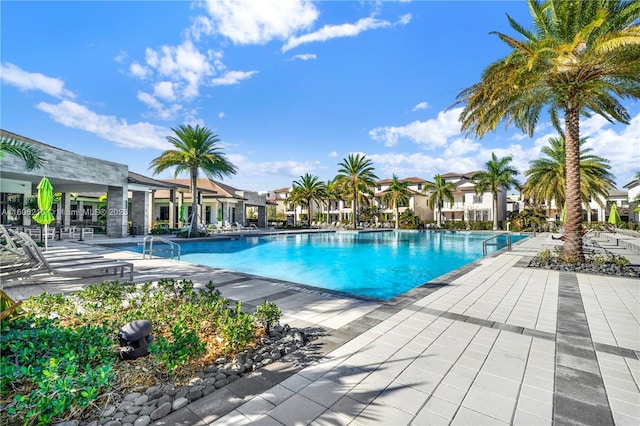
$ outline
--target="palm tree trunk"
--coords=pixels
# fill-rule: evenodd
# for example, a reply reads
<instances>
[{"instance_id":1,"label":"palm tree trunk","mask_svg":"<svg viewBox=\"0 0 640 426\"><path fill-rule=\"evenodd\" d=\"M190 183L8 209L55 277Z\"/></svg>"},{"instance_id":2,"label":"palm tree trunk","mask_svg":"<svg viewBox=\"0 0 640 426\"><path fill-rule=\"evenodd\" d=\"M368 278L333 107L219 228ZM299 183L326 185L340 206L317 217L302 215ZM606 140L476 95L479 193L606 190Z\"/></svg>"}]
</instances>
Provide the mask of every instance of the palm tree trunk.
<instances>
[{"instance_id":1,"label":"palm tree trunk","mask_svg":"<svg viewBox=\"0 0 640 426\"><path fill-rule=\"evenodd\" d=\"M493 231L498 230L498 197L497 193L493 193L493 221Z\"/></svg>"},{"instance_id":2,"label":"palm tree trunk","mask_svg":"<svg viewBox=\"0 0 640 426\"><path fill-rule=\"evenodd\" d=\"M357 229L357 220L356 216L357 208L357 190L355 190L353 196L354 194L353 203L353 216L352 220L354 229Z\"/></svg>"},{"instance_id":3,"label":"palm tree trunk","mask_svg":"<svg viewBox=\"0 0 640 426\"><path fill-rule=\"evenodd\" d=\"M563 254L565 261L572 262L584 262L582 235L582 217L580 193L580 168L579 135L579 109L574 107L570 105L565 109L565 113L566 183L566 216Z\"/></svg>"},{"instance_id":4,"label":"palm tree trunk","mask_svg":"<svg viewBox=\"0 0 640 426\"><path fill-rule=\"evenodd\" d=\"M440 203L438 203L437 214L436 222L437 226L437 228L441 228L441 219L442 215L441 211L442 207Z\"/></svg>"},{"instance_id":5,"label":"palm tree trunk","mask_svg":"<svg viewBox=\"0 0 640 426\"><path fill-rule=\"evenodd\" d=\"M398 229L399 227L399 211L397 201L395 204L395 228Z\"/></svg>"},{"instance_id":6,"label":"palm tree trunk","mask_svg":"<svg viewBox=\"0 0 640 426\"><path fill-rule=\"evenodd\" d=\"M197 177L198 177L197 173L197 169L195 170L191 170L191 177L192 207L190 228L188 237L196 235L196 228L197 206Z\"/></svg>"}]
</instances>

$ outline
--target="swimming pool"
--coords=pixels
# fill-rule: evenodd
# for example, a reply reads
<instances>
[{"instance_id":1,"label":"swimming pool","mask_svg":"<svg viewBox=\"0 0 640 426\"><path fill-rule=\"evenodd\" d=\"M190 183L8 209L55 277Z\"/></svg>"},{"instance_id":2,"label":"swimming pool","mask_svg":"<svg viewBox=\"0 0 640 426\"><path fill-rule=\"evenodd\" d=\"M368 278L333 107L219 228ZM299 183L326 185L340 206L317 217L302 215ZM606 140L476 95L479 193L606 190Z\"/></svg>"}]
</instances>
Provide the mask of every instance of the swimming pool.
<instances>
[{"instance_id":1,"label":"swimming pool","mask_svg":"<svg viewBox=\"0 0 640 426\"><path fill-rule=\"evenodd\" d=\"M456 233L400 231L362 233L350 232L297 234L262 236L248 236L231 240L218 240L190 241L182 243L182 261L257 275L368 297L387 300L454 270L482 257L482 241L494 235L490 233ZM122 249L141 252L142 246L127 246ZM512 234L512 242L523 237ZM489 252L496 251L495 247L489 246Z\"/></svg>"}]
</instances>

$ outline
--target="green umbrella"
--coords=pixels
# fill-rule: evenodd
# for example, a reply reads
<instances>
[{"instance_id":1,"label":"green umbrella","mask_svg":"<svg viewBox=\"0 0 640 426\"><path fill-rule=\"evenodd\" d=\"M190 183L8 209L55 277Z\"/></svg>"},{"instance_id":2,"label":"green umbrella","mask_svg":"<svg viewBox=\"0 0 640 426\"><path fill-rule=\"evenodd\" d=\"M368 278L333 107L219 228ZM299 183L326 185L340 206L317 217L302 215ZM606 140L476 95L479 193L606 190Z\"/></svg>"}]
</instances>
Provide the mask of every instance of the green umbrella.
<instances>
[{"instance_id":1,"label":"green umbrella","mask_svg":"<svg viewBox=\"0 0 640 426\"><path fill-rule=\"evenodd\" d=\"M47 243L48 225L56 219L51 213L51 209L53 202L53 189L51 184L47 177L43 177L37 187L38 191L37 196L37 201L39 212L32 218L38 223L44 225L45 237L44 235L45 251L48 248Z\"/></svg>"},{"instance_id":2,"label":"green umbrella","mask_svg":"<svg viewBox=\"0 0 640 426\"><path fill-rule=\"evenodd\" d=\"M617 209L617 206L614 202L611 207L609 216L608 221L608 223L613 225L617 227L621 224L622 221L620 217L619 213Z\"/></svg>"},{"instance_id":3,"label":"green umbrella","mask_svg":"<svg viewBox=\"0 0 640 426\"><path fill-rule=\"evenodd\" d=\"M184 204L181 204L180 207L179 221L181 222L185 222L185 208Z\"/></svg>"}]
</instances>

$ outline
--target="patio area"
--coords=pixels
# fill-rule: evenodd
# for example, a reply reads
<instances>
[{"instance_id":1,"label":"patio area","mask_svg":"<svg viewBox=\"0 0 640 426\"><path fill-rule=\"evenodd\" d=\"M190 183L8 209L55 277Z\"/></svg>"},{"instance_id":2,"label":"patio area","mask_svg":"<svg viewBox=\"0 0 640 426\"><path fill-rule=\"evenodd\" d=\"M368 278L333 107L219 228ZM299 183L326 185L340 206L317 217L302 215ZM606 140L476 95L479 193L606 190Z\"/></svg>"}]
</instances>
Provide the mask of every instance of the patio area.
<instances>
[{"instance_id":1,"label":"patio area","mask_svg":"<svg viewBox=\"0 0 640 426\"><path fill-rule=\"evenodd\" d=\"M531 424L636 425L640 423L640 283L637 279L527 268L528 260L551 240L550 234L541 234L516 244L511 251L487 257L388 302L369 301L333 294L265 278L164 259L142 259L142 255L99 246L102 240L53 242L133 263L135 282L154 281L163 277L187 278L202 286L211 279L225 297L253 307L266 300L274 301L283 311L281 322L294 327L313 329L320 336L307 347L202 398L157 421L154 425L322 425ZM97 279L62 280L58 277L45 277L36 281L4 282L4 290L15 300L42 292L70 292ZM602 247L627 257L634 265L640 265L640 255L597 235L593 237Z\"/></svg>"}]
</instances>

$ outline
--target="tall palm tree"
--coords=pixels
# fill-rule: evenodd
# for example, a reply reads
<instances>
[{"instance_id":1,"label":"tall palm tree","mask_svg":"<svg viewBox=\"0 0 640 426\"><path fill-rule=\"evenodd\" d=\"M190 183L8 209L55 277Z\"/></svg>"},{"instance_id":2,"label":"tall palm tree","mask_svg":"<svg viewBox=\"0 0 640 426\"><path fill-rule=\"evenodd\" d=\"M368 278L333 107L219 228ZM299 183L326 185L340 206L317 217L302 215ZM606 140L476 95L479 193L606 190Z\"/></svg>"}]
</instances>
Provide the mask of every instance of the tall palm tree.
<instances>
[{"instance_id":1,"label":"tall palm tree","mask_svg":"<svg viewBox=\"0 0 640 426\"><path fill-rule=\"evenodd\" d=\"M188 172L191 180L192 209L191 222L189 236L196 235L197 217L197 206L198 198L197 183L200 170L211 180L235 174L237 169L226 157L219 146L220 139L213 131L205 127L186 125L182 125L171 129L176 136L167 136L167 141L173 145L175 149L170 149L153 159L150 164L155 175L170 168L175 168L175 177L184 172Z\"/></svg>"},{"instance_id":2,"label":"tall palm tree","mask_svg":"<svg viewBox=\"0 0 640 426\"><path fill-rule=\"evenodd\" d=\"M302 192L299 187L292 187L285 199L285 204L289 204L293 206L294 215L293 220L294 226L296 223L296 210L298 205L303 205L305 201L304 197L302 196Z\"/></svg>"},{"instance_id":3,"label":"tall palm tree","mask_svg":"<svg viewBox=\"0 0 640 426\"><path fill-rule=\"evenodd\" d=\"M373 194L372 187L375 187L378 178L375 174L373 164L365 155L355 154L351 154L337 165L340 166L336 179L347 199L352 201L353 218L352 218L354 230L357 226L357 219L358 205L359 201L364 202L365 196Z\"/></svg>"},{"instance_id":4,"label":"tall palm tree","mask_svg":"<svg viewBox=\"0 0 640 426\"><path fill-rule=\"evenodd\" d=\"M524 195L537 201L544 201L549 207L553 199L557 207L564 206L566 197L566 187L565 138L562 136L549 138L549 145L542 147L541 152L548 158L539 158L529 162L529 169L524 173L527 178L525 185ZM591 148L580 148L580 196L583 204L589 206L589 199L597 200L603 208L602 200L606 199L610 190L614 188L615 183L612 175L609 171L609 161L598 156L589 154L592 150ZM582 147L587 139L582 137L578 143Z\"/></svg>"},{"instance_id":5,"label":"tall palm tree","mask_svg":"<svg viewBox=\"0 0 640 426\"><path fill-rule=\"evenodd\" d=\"M6 153L21 158L25 162L27 170L33 170L38 168L43 165L44 160L38 148L34 145L19 139L4 137L0 138L0 159L2 159Z\"/></svg>"},{"instance_id":6,"label":"tall palm tree","mask_svg":"<svg viewBox=\"0 0 640 426\"><path fill-rule=\"evenodd\" d=\"M622 98L640 99L640 31L638 21L640 17L640 3L631 1L591 0L527 0L535 28L531 31L508 16L511 27L525 39L519 40L501 33L494 33L513 50L509 55L489 65L483 72L481 81L462 91L458 96L458 104L465 104L460 117L463 130L480 138L492 131L502 122L514 125L532 136L544 107L548 105L551 122L561 132L563 118L566 138L566 183L567 213L563 257L567 262L584 262L584 255L582 251L579 147L580 133L580 116L594 112L613 122L630 123L630 114L620 102Z\"/></svg>"},{"instance_id":7,"label":"tall palm tree","mask_svg":"<svg viewBox=\"0 0 640 426\"><path fill-rule=\"evenodd\" d=\"M293 181L293 189L297 191L300 198L304 199L308 208L308 225L311 226L312 214L312 203L313 201L322 199L324 191L324 183L320 181L317 176L306 173L304 176L301 176L299 181Z\"/></svg>"},{"instance_id":8,"label":"tall palm tree","mask_svg":"<svg viewBox=\"0 0 640 426\"><path fill-rule=\"evenodd\" d=\"M509 164L512 160L512 156L508 156L498 159L496 155L492 151L492 157L486 164L486 170L480 171L473 174L471 179L476 182L475 192L480 194L488 190L492 193L493 201L493 230L498 230L498 195L501 190L506 190L511 187L519 184L515 177L519 172Z\"/></svg>"},{"instance_id":9,"label":"tall palm tree","mask_svg":"<svg viewBox=\"0 0 640 426\"><path fill-rule=\"evenodd\" d=\"M332 201L338 201L340 198L340 189L336 179L330 179L325 183L324 188L324 192L323 197L325 202L327 206L327 213L326 220L327 224L329 223L330 209Z\"/></svg>"},{"instance_id":10,"label":"tall palm tree","mask_svg":"<svg viewBox=\"0 0 640 426\"><path fill-rule=\"evenodd\" d=\"M409 181L401 182L394 173L392 176L392 181L382 198L384 202L390 203L393 207L395 212L395 229L399 228L399 204L406 204L409 202L411 195L409 188L408 190Z\"/></svg>"},{"instance_id":11,"label":"tall palm tree","mask_svg":"<svg viewBox=\"0 0 640 426\"><path fill-rule=\"evenodd\" d=\"M428 182L424 184L422 192L425 193L431 192L428 199L428 205L431 210L437 209L436 224L439 229L442 224L442 208L445 201L448 201L452 206L454 202L454 196L453 194L457 188L454 182L448 182L439 174L434 177L434 183Z\"/></svg>"}]
</instances>

